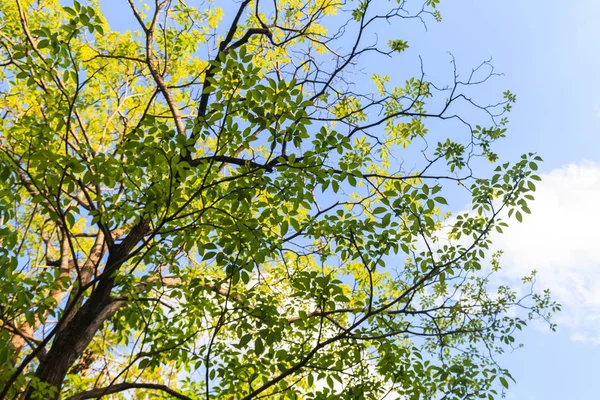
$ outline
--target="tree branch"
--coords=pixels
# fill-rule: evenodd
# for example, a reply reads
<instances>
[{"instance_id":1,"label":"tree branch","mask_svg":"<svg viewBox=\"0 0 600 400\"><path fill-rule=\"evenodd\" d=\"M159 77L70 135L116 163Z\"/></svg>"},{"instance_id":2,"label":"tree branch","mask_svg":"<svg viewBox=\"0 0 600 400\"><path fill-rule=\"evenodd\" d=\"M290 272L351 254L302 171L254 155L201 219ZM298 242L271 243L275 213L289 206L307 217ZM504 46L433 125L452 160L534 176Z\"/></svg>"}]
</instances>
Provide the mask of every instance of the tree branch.
<instances>
[{"instance_id":1,"label":"tree branch","mask_svg":"<svg viewBox=\"0 0 600 400\"><path fill-rule=\"evenodd\" d=\"M165 385L148 383L120 383L103 388L99 388L79 393L66 399L69 400L80 400L96 398L133 389L146 389L162 391L180 400L191 400L193 399L180 393L172 389Z\"/></svg>"}]
</instances>

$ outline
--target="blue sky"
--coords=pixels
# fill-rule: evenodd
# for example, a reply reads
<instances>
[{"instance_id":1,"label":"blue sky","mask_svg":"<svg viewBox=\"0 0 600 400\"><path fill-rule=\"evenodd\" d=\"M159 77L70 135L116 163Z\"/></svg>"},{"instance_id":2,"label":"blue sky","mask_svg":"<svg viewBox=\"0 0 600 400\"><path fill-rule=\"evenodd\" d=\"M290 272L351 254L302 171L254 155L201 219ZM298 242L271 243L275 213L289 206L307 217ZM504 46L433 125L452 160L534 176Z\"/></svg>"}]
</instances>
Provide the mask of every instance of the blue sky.
<instances>
[{"instance_id":1,"label":"blue sky","mask_svg":"<svg viewBox=\"0 0 600 400\"><path fill-rule=\"evenodd\" d=\"M524 152L535 151L545 159L540 168L544 178L531 208L534 213L521 224L513 227L497 241L504 250L505 280L514 282L534 268L539 271L538 286L550 288L565 308L557 320L559 326L556 334L534 325L519 337L526 347L504 356L501 361L518 381L509 391L508 398L518 400L599 399L595 385L600 357L600 256L596 251L600 246L596 227L600 225L600 120L600 23L600 2L592 0L565 1L549 0L442 0L440 8L444 19L442 23L429 22L427 33L423 28L392 32L400 39L409 39L411 48L406 54L406 62L413 63L422 55L428 74L442 74L451 72L448 51L454 55L460 68L466 70L491 57L497 72L505 75L492 83L491 90L509 89L517 95L517 102L511 115L508 136L497 148L502 159L515 160ZM101 0L102 5L113 28L122 28L133 22L128 17L110 10L111 0Z\"/></svg>"},{"instance_id":2,"label":"blue sky","mask_svg":"<svg viewBox=\"0 0 600 400\"><path fill-rule=\"evenodd\" d=\"M507 147L534 147L546 160L546 168L553 168L583 159L599 161L596 149L600 146L600 136L596 133L600 120L598 88L600 84L600 78L597 73L600 67L597 40L600 29L597 25L600 9L600 4L591 0L568 2L531 0L527 1L489 1L461 0L443 3L444 23L431 26L429 43L438 49L452 51L460 60L493 56L495 66L505 74L505 85L518 94L518 104L511 118L512 123L511 135L506 142Z\"/></svg>"},{"instance_id":3,"label":"blue sky","mask_svg":"<svg viewBox=\"0 0 600 400\"><path fill-rule=\"evenodd\" d=\"M600 218L597 206L600 201L600 54L600 23L600 2L589 0L567 2L552 0L509 1L505 0L446 0L440 6L444 20L441 24L429 24L428 32L421 35L413 47L427 58L437 59L447 51L451 51L461 65L473 65L491 56L497 71L505 74L498 83L517 94L517 102L511 115L508 136L498 148L502 158L514 159L525 151L537 151L544 159L541 169L544 178L532 207L533 215L507 232L500 240L500 246L505 249L504 263L508 278L515 278L535 267L539 272L539 284L550 288L565 307L557 319L559 326L556 334L534 326L519 337L526 347L506 356L502 361L518 381L509 392L508 399L529 400L598 399L597 377L600 357L600 257L596 253L600 246L597 228Z\"/></svg>"}]
</instances>

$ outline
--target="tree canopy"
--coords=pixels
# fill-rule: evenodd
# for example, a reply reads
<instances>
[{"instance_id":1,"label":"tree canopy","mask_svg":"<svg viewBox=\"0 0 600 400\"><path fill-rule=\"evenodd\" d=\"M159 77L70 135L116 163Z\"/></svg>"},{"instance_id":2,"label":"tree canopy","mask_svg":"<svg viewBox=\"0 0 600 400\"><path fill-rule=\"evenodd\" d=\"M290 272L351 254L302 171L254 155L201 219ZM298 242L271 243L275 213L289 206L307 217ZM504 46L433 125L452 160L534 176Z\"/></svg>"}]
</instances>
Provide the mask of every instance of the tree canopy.
<instances>
[{"instance_id":1,"label":"tree canopy","mask_svg":"<svg viewBox=\"0 0 600 400\"><path fill-rule=\"evenodd\" d=\"M462 75L453 60L448 64L449 82L428 81L426 62L414 72L399 66L394 74L385 74L390 65L404 65L409 44L398 32L441 20L437 1L297 0L209 2L157 0L146 5L129 0L113 12L129 12L136 22L131 30L111 30L98 1L8 0L0 3L0 302L0 399L164 398L189 399L381 399L495 399L509 386L510 374L497 363L496 355L515 346L514 332L536 317L546 321L558 307L546 293L533 290L534 275L524 277L522 287L501 286L493 277L500 266L500 253L494 250L489 236L529 213L539 157L530 152L514 163L501 163L493 144L506 135L506 116L516 98L511 92L498 93L498 104L480 104L471 89L484 86L497 75L488 61ZM472 205L461 212L466 197Z\"/></svg>"}]
</instances>

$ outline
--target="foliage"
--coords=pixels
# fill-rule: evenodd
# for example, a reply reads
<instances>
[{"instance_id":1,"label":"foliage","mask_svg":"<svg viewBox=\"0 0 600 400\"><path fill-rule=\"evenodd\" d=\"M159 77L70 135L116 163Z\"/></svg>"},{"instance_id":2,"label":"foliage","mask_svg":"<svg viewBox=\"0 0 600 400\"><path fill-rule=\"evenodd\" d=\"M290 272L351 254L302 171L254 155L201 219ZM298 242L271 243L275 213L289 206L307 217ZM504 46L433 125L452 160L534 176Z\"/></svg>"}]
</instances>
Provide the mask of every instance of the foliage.
<instances>
[{"instance_id":1,"label":"foliage","mask_svg":"<svg viewBox=\"0 0 600 400\"><path fill-rule=\"evenodd\" d=\"M204 10L182 1L159 0L148 6L128 1L128 10L140 24L136 32L111 30L96 1L66 6L57 0L12 0L0 3L1 83L0 162L0 343L10 344L0 350L0 397L81 399L137 393L138 398L235 398L376 399L389 393L392 398L423 399L496 398L512 378L493 358L514 345L514 333L535 317L547 320L558 307L546 293L532 292L533 277L525 278L523 289L495 285L491 277L499 268L499 254L491 251L490 232L503 230L502 213L521 221L535 187L538 156L530 153L514 164L499 164L492 174L484 161L499 162L492 145L506 134L506 114L516 97L508 91L497 106L480 106L466 93L496 75L486 62L463 81L456 71L449 87L427 81L423 72L414 77L387 76L376 70L383 62L407 59L406 38L388 37L381 48L373 39L389 22L393 26L440 18L438 1L427 0L416 13L402 1L397 3L331 0L207 3ZM447 200L468 193L473 210L452 215ZM375 69L368 80L354 67L363 65Z\"/></svg>"}]
</instances>

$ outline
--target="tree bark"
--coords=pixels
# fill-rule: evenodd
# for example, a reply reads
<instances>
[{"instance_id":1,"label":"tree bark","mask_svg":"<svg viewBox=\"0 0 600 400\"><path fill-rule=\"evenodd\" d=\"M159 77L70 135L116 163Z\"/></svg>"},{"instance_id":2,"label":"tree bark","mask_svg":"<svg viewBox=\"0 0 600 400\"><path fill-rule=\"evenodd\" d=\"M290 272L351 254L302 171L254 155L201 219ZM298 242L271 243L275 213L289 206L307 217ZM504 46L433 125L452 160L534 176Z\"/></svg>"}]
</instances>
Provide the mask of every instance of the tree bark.
<instances>
[{"instance_id":1,"label":"tree bark","mask_svg":"<svg viewBox=\"0 0 600 400\"><path fill-rule=\"evenodd\" d=\"M57 390L54 398L58 398L62 384L68 371L83 353L102 326L125 302L112 299L111 295L115 280L115 274L128 259L133 249L144 237L148 232L148 220L143 220L134 227L121 244L115 245L110 249L105 268L95 288L87 301L74 314L62 316L67 319L64 326L59 329L45 358L40 363L34 376L41 381L54 386ZM33 389L29 387L23 398L29 400L33 398Z\"/></svg>"}]
</instances>

